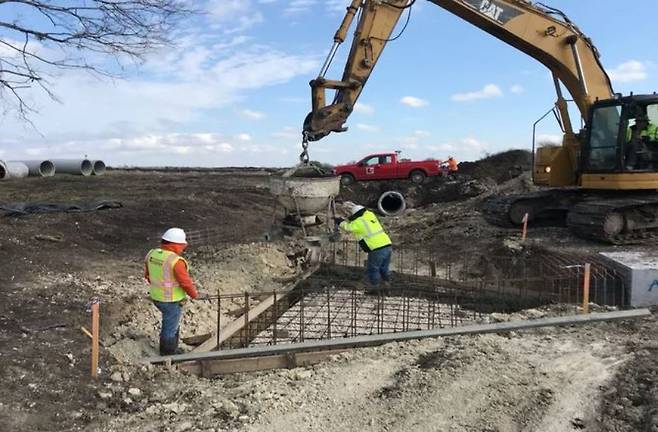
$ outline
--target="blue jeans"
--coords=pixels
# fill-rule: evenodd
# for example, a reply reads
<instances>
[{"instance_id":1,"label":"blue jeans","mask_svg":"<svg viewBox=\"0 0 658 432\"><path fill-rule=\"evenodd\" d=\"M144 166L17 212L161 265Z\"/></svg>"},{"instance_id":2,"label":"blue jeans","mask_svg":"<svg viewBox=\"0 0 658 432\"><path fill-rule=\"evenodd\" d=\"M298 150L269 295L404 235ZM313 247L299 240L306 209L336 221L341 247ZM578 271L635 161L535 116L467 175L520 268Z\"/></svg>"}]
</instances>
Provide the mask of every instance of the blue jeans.
<instances>
[{"instance_id":1,"label":"blue jeans","mask_svg":"<svg viewBox=\"0 0 658 432\"><path fill-rule=\"evenodd\" d=\"M152 301L162 314L162 322L160 334L160 339L168 342L170 341L177 340L181 316L183 307L180 302L166 302Z\"/></svg>"},{"instance_id":2,"label":"blue jeans","mask_svg":"<svg viewBox=\"0 0 658 432\"><path fill-rule=\"evenodd\" d=\"M377 286L381 280L388 281L390 278L390 273L389 268L392 252L392 247L388 246L368 253L367 266L366 270L369 282L372 286Z\"/></svg>"}]
</instances>

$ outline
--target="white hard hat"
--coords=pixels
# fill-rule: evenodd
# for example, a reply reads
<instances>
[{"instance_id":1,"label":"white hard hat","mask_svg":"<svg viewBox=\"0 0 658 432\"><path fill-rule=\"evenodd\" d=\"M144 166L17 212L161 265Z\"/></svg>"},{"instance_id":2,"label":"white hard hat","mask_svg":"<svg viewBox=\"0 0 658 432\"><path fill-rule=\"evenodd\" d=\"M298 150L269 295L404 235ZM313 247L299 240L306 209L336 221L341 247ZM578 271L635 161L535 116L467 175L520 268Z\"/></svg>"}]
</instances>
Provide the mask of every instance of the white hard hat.
<instances>
[{"instance_id":1,"label":"white hard hat","mask_svg":"<svg viewBox=\"0 0 658 432\"><path fill-rule=\"evenodd\" d=\"M365 207L361 205L354 205L351 209L351 215L353 215L360 211L364 209Z\"/></svg>"},{"instance_id":2,"label":"white hard hat","mask_svg":"<svg viewBox=\"0 0 658 432\"><path fill-rule=\"evenodd\" d=\"M186 235L183 229L177 228L169 228L162 236L162 240L164 240L173 243L183 244L187 245Z\"/></svg>"}]
</instances>

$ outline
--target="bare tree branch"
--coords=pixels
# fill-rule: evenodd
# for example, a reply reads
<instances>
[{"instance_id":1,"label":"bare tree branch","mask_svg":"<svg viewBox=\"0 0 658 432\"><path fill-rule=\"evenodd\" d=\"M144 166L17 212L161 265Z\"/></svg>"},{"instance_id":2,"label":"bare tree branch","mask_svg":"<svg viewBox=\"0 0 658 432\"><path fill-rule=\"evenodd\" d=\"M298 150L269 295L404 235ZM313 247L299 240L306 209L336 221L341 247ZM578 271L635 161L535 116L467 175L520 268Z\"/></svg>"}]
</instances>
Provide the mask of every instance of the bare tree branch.
<instances>
[{"instance_id":1,"label":"bare tree branch","mask_svg":"<svg viewBox=\"0 0 658 432\"><path fill-rule=\"evenodd\" d=\"M114 57L120 65L123 59L128 58L139 61L149 52L170 44L174 28L180 20L194 12L180 0L0 0L0 12L4 12L1 16L9 16L8 12L16 12L16 18L10 21L0 20L0 102L5 113L9 111L12 104L20 117L27 120L28 114L35 111L26 103L22 92L38 86L52 98L57 99L49 87L47 77L59 69L83 69L106 76L115 75L104 65L103 58Z\"/></svg>"}]
</instances>

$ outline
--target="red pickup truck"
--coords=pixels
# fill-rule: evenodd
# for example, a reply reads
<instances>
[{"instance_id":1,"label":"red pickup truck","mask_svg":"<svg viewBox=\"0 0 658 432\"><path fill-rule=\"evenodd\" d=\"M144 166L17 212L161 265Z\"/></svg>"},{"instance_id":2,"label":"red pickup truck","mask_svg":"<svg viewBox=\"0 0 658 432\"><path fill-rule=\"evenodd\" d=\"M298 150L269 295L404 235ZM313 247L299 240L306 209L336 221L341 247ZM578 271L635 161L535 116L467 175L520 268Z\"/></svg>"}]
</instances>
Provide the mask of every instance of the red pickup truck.
<instances>
[{"instance_id":1,"label":"red pickup truck","mask_svg":"<svg viewBox=\"0 0 658 432\"><path fill-rule=\"evenodd\" d=\"M427 177L441 175L441 160L410 161L402 159L398 159L398 153L380 153L368 155L356 163L336 166L334 169L334 174L341 177L341 184L348 185L357 180L361 181L368 180L410 179L415 183L420 184L424 182Z\"/></svg>"}]
</instances>

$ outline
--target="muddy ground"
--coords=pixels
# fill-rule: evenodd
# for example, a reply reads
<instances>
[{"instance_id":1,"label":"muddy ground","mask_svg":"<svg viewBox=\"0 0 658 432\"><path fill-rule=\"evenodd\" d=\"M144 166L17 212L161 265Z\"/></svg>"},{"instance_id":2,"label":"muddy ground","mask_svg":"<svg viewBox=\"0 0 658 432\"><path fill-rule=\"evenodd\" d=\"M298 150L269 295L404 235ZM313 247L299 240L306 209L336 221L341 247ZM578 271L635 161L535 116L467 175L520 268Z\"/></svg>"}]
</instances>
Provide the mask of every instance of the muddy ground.
<instances>
[{"instance_id":1,"label":"muddy ground","mask_svg":"<svg viewBox=\"0 0 658 432\"><path fill-rule=\"evenodd\" d=\"M260 243L273 217L273 201L267 193L268 172L253 170L246 172L172 172L110 171L106 176L85 178L63 176L7 181L0 183L0 202L71 202L120 201L124 207L88 213L59 213L0 218L0 270L4 276L4 299L0 306L0 378L4 386L0 396L0 429L11 431L162 431L275 430L606 431L658 431L658 319L569 328L401 343L340 354L314 367L224 376L212 380L138 364L138 360L155 352L159 316L146 297L146 287L141 279L143 257L164 229L174 224L192 230L212 228L214 237L208 246L191 248L188 254L203 293L228 293L274 289L299 272L288 241ZM519 233L486 225L477 209L486 195L531 189L528 176L510 169L501 179L472 171L454 185L439 184L421 189L417 206L402 216L384 220L397 244L431 243L442 250L446 262L456 255L478 253L485 257ZM89 343L79 326L91 326L86 304L94 296L102 302L100 379L89 379ZM559 248L593 251L610 248L572 238L564 228L541 228L532 231L532 243ZM183 318L183 337L203 333L213 328L218 312L207 302L190 302ZM244 304L225 304L220 312L223 323L235 316ZM453 194L469 182L479 185L473 194Z\"/></svg>"}]
</instances>

